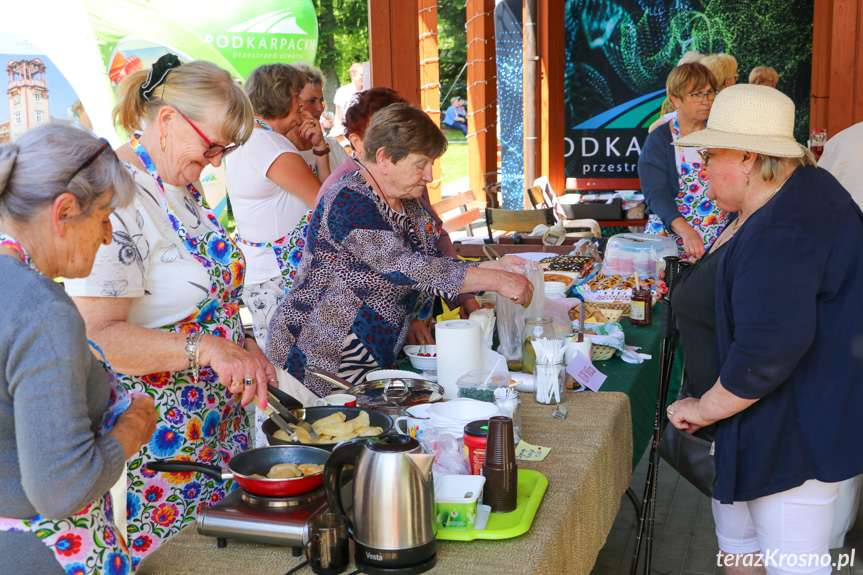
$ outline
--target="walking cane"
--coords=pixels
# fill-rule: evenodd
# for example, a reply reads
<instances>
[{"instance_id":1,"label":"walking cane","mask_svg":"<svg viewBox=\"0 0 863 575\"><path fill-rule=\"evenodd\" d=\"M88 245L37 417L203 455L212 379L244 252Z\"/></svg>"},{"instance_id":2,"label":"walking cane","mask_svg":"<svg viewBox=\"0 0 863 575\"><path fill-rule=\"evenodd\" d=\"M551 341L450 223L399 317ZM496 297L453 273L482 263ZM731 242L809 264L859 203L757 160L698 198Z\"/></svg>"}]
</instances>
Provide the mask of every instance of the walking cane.
<instances>
[{"instance_id":1,"label":"walking cane","mask_svg":"<svg viewBox=\"0 0 863 575\"><path fill-rule=\"evenodd\" d=\"M672 294L678 280L681 265L678 256L666 256L665 279L667 291L662 298L663 304L661 330L660 364L653 437L649 459L648 470L638 524L637 538L630 573L636 575L640 557L642 538L647 527L644 574L650 575L652 560L652 549L655 514L655 505L660 457L658 447L661 436L661 423L667 400L670 379L679 332L676 328L670 303Z\"/></svg>"}]
</instances>

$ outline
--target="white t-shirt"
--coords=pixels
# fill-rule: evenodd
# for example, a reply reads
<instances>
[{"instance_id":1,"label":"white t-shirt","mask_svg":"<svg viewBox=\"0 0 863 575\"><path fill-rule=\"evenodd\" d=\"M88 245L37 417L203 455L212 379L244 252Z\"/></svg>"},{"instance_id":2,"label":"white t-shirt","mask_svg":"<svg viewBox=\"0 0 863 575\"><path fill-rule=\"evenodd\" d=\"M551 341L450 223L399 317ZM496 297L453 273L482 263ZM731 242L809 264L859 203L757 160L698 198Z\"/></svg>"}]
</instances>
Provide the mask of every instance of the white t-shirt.
<instances>
[{"instance_id":1,"label":"white t-shirt","mask_svg":"<svg viewBox=\"0 0 863 575\"><path fill-rule=\"evenodd\" d=\"M330 147L330 152L328 156L330 169L330 173L334 172L348 156L348 154L339 142L332 138L325 136L325 138ZM298 151L306 162L313 173L317 174L317 158L311 149L303 151Z\"/></svg>"},{"instance_id":2,"label":"white t-shirt","mask_svg":"<svg viewBox=\"0 0 863 575\"><path fill-rule=\"evenodd\" d=\"M357 91L352 81L337 90L334 96L334 105L342 107L342 114L339 122L335 124L331 130L329 135L334 137L342 135L344 132L344 127L342 123L344 120L346 112L353 102L353 97L357 92Z\"/></svg>"},{"instance_id":3,"label":"white t-shirt","mask_svg":"<svg viewBox=\"0 0 863 575\"><path fill-rule=\"evenodd\" d=\"M299 198L281 188L265 175L275 160L284 153L293 153L303 156L287 138L273 131L256 128L247 142L226 159L226 185L238 233L244 240L255 243L273 242L285 236L295 229L301 218L310 208ZM246 261L245 285L257 285L282 275L273 249L268 247L254 247L238 242Z\"/></svg>"},{"instance_id":4,"label":"white t-shirt","mask_svg":"<svg viewBox=\"0 0 863 575\"><path fill-rule=\"evenodd\" d=\"M863 142L863 121L842 131L825 143L823 154L818 162L818 166L827 169L848 191L859 206L863 209L863 162L861 158L860 149Z\"/></svg>"},{"instance_id":5,"label":"white t-shirt","mask_svg":"<svg viewBox=\"0 0 863 575\"><path fill-rule=\"evenodd\" d=\"M177 187L166 184L164 196L155 180L146 172L126 163L136 183L136 197L130 206L115 211L111 216L113 240L110 245L100 247L91 273L87 278L63 280L66 290L72 297L120 297L132 299L127 321L148 328L159 328L176 323L188 317L208 295L211 282L207 270L188 251L170 222L165 201L170 204L190 235L198 236L217 230L186 187ZM204 190L199 181L194 186L200 191Z\"/></svg>"}]
</instances>

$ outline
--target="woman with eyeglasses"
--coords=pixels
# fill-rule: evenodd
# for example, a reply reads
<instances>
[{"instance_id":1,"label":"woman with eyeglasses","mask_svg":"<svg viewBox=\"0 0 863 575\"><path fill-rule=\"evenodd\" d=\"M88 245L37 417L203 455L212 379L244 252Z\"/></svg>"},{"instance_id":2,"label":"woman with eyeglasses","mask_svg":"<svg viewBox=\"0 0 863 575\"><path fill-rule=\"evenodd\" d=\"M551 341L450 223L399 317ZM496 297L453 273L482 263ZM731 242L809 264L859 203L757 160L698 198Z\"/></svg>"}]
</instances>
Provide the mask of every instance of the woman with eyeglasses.
<instances>
[{"instance_id":1,"label":"woman with eyeglasses","mask_svg":"<svg viewBox=\"0 0 863 575\"><path fill-rule=\"evenodd\" d=\"M125 461L135 455L156 429L157 414L150 396L130 396L103 363L99 349L88 342L83 319L55 277L74 278L88 276L100 245L112 242L111 212L130 204L136 192L132 178L117 160L108 143L72 127L53 124L33 129L0 148L0 295L4 303L0 339L0 520L0 574L27 573L54 574L93 572L128 573L133 565L124 541L113 523L110 489L122 476Z\"/></svg>"},{"instance_id":2,"label":"woman with eyeglasses","mask_svg":"<svg viewBox=\"0 0 863 575\"><path fill-rule=\"evenodd\" d=\"M153 459L187 458L226 467L229 458L250 446L250 426L244 407L257 394L265 403L267 382L275 377L275 370L252 338L244 336L238 308L245 270L243 256L203 200L200 173L208 164L218 168L224 156L250 137L254 120L249 99L227 72L209 62L195 61L181 65L175 55L161 57L151 69L131 74L120 84L114 122L133 136L116 152L136 181L134 202L112 214L113 241L100 249L92 272L86 279L67 281L67 288L86 321L88 336L100 346L128 389L154 397L160 416L158 427L147 444L129 462L127 510L130 549L136 563L193 519L199 510L220 501L232 487L192 473L155 473L145 466Z\"/></svg>"},{"instance_id":3,"label":"woman with eyeglasses","mask_svg":"<svg viewBox=\"0 0 863 575\"><path fill-rule=\"evenodd\" d=\"M718 256L713 277L703 277L710 284L682 299L679 284L672 297L676 310L711 287L715 290L715 316L701 319L702 323L714 322L708 334L715 338L715 358L698 358L714 368L714 382L699 396L681 398L666 408L670 424L689 434L715 423L715 481L712 504L722 564L736 566L735 573L817 574L832 573L828 547L835 514L837 494L841 482L863 473L863 452L859 439L863 433L863 356L860 352L863 281L863 213L845 189L826 170L816 167L813 155L794 140L795 108L792 100L774 88L745 84L727 88L718 97L706 129L682 139L680 145L702 150L711 180L710 196L720 205L740 215L723 233L712 250Z\"/></svg>"},{"instance_id":4,"label":"woman with eyeglasses","mask_svg":"<svg viewBox=\"0 0 863 575\"><path fill-rule=\"evenodd\" d=\"M707 196L707 176L696 151L677 146L673 143L680 138L704 129L717 89L716 79L709 69L699 63L686 63L674 68L668 77L666 84L668 94L677 111L676 117L648 134L638 164L639 176L649 215L645 232L671 237L676 241L681 258L695 260L701 257L728 224L729 214L717 207Z\"/></svg>"},{"instance_id":5,"label":"woman with eyeglasses","mask_svg":"<svg viewBox=\"0 0 863 575\"><path fill-rule=\"evenodd\" d=\"M306 228L314 201L323 181L329 176L332 158L341 149L335 141L328 142L318 121L306 107L304 96L310 70L281 63L261 65L251 72L245 84L245 89L255 112L254 127L248 140L226 163L226 183L237 227L236 239L247 264L243 300L251 314L255 340L265 350L270 318L293 284L303 250ZM268 445L260 426L267 417L261 409L256 408L255 425L255 446ZM300 385L284 388L299 400L311 404L317 399ZM301 151L295 142L300 143L307 152Z\"/></svg>"}]
</instances>

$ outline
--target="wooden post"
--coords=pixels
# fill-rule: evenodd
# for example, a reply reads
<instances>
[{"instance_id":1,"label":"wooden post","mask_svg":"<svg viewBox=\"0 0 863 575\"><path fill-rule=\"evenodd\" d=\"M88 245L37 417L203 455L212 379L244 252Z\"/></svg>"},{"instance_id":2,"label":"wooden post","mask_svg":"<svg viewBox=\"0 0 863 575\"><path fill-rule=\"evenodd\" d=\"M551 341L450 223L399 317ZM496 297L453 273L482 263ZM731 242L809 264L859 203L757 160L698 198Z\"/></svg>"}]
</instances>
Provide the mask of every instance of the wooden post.
<instances>
[{"instance_id":1,"label":"wooden post","mask_svg":"<svg viewBox=\"0 0 863 575\"><path fill-rule=\"evenodd\" d=\"M371 86L385 86L395 90L410 103L426 111L436 125L440 125L439 78L439 69L437 33L437 0L368 0ZM440 160L433 164L433 182L428 186L430 201L435 202L441 200L441 175Z\"/></svg>"},{"instance_id":2,"label":"wooden post","mask_svg":"<svg viewBox=\"0 0 863 575\"><path fill-rule=\"evenodd\" d=\"M371 71L370 86L386 86L395 90L414 106L421 106L419 62L419 39L417 2L402 0L368 0L370 65Z\"/></svg>"},{"instance_id":3,"label":"wooden post","mask_svg":"<svg viewBox=\"0 0 863 575\"><path fill-rule=\"evenodd\" d=\"M421 107L439 127L441 123L440 111L439 54L438 49L437 0L417 0L420 85ZM433 182L427 186L431 203L441 200L441 187L442 179L440 158L433 163Z\"/></svg>"},{"instance_id":4,"label":"wooden post","mask_svg":"<svg viewBox=\"0 0 863 575\"><path fill-rule=\"evenodd\" d=\"M496 100L497 96L495 53L494 11L495 0L467 0L466 9L467 35L467 74L468 134L470 186L480 201L488 200L481 191L486 184L485 174L497 172ZM491 177L488 182L497 182L497 177Z\"/></svg>"},{"instance_id":5,"label":"wooden post","mask_svg":"<svg viewBox=\"0 0 863 575\"><path fill-rule=\"evenodd\" d=\"M829 138L844 129L863 120L863 41L863 2L859 0L815 0L813 22L812 93L810 112L810 129L825 128Z\"/></svg>"},{"instance_id":6,"label":"wooden post","mask_svg":"<svg viewBox=\"0 0 863 575\"><path fill-rule=\"evenodd\" d=\"M539 70L536 87L537 99L537 129L538 139L536 163L539 175L543 175L549 178L550 183L556 194L561 195L565 192L565 135L564 108L565 38L565 0L544 0L537 3L537 54L539 58Z\"/></svg>"}]
</instances>

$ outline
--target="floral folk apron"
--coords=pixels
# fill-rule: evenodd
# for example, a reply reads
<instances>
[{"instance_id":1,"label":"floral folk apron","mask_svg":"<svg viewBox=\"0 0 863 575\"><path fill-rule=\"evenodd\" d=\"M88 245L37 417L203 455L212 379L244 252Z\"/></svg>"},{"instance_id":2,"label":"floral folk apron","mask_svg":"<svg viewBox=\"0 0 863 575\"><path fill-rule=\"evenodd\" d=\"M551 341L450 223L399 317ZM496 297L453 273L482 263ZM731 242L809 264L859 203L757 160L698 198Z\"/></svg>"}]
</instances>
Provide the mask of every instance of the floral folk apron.
<instances>
[{"instance_id":1,"label":"floral folk apron","mask_svg":"<svg viewBox=\"0 0 863 575\"><path fill-rule=\"evenodd\" d=\"M675 157L679 175L679 190L675 198L680 214L691 227L701 236L706 249L709 249L721 233L728 221L728 213L715 206L714 202L707 197L707 175L695 148L683 148L675 145ZM681 237L669 231L658 216L650 214L644 232L673 238L677 244L680 256L685 262L689 255L684 252L683 241ZM676 117L670 122L674 141L680 138L679 124Z\"/></svg>"},{"instance_id":2,"label":"floral folk apron","mask_svg":"<svg viewBox=\"0 0 863 575\"><path fill-rule=\"evenodd\" d=\"M109 492L74 515L63 519L47 519L37 515L28 519L0 518L0 531L34 532L49 549L68 575L82 575L94 573L117 575L132 573L132 561L126 544L115 525L113 518L113 501ZM102 364L109 376L110 394L107 409L100 424L98 434L103 435L111 430L118 416L129 407L131 400L126 390L108 364L100 348L90 341L102 358ZM40 273L33 265L29 256L22 246L10 236L0 233L0 245L16 252L20 258L36 272Z\"/></svg>"},{"instance_id":3,"label":"floral folk apron","mask_svg":"<svg viewBox=\"0 0 863 575\"><path fill-rule=\"evenodd\" d=\"M269 248L273 250L283 279L285 294L289 291L294 281L305 244L305 236L306 228L312 212L308 210L301 218L293 230L285 236L271 242L251 242L242 238L240 232L236 233L236 241L248 246ZM260 119L255 119L255 122L266 130L273 131L271 127ZM316 175L316 167L312 170Z\"/></svg>"},{"instance_id":4,"label":"floral folk apron","mask_svg":"<svg viewBox=\"0 0 863 575\"><path fill-rule=\"evenodd\" d=\"M128 463L127 511L129 544L135 566L144 557L194 519L201 510L219 502L233 486L233 482L219 483L202 475L188 472L162 473L149 471L144 464L153 459L184 459L220 465L225 469L231 456L249 448L249 425L245 411L235 395L219 382L216 373L208 366L202 366L196 381L191 369L140 376L119 375L128 388L154 397L160 417L157 429L150 441ZM163 331L174 333L200 332L225 338L242 346L243 333L239 312L239 302L245 270L244 258L193 185L187 185L189 191L217 230L195 237L189 235L178 216L166 201L166 210L173 227L189 252L208 270L211 282L209 294L192 314L178 323L162 327ZM130 143L147 170L164 191L163 185L147 152L133 136Z\"/></svg>"}]
</instances>

